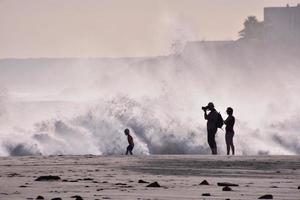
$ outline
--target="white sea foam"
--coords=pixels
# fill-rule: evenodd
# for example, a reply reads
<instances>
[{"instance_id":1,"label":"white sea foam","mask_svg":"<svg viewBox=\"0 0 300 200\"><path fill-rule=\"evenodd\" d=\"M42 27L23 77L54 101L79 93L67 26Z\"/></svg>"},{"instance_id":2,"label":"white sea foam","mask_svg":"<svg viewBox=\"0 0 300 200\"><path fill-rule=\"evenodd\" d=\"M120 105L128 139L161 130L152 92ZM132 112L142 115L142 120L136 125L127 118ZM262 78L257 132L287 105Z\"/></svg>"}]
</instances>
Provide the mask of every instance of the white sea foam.
<instances>
[{"instance_id":1,"label":"white sea foam","mask_svg":"<svg viewBox=\"0 0 300 200\"><path fill-rule=\"evenodd\" d=\"M232 58L230 62L221 64L210 56L192 53L148 59L132 59L100 60L96 59L50 60L45 59L35 60L0 60L2 91L0 98L0 151L0 155L61 154L124 154L127 143L123 130L130 127L135 141L134 154L204 154L209 153L206 137L205 122L201 108L210 101L214 102L218 111L226 117L225 111L227 106L233 107L237 121L235 129L236 133L234 140L238 154L300 154L299 116L300 106L298 98L300 93L299 66L288 64L284 67L272 60L253 60ZM217 138L220 153L225 151L224 132L220 130Z\"/></svg>"}]
</instances>

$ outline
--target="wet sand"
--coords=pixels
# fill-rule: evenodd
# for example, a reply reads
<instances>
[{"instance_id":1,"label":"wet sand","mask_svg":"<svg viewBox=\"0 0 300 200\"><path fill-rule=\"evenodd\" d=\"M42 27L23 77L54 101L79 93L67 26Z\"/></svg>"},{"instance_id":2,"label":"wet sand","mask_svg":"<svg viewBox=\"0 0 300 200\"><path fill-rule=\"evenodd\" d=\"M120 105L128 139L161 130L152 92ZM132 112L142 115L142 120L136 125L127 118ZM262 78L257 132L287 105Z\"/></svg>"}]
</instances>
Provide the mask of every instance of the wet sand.
<instances>
[{"instance_id":1,"label":"wet sand","mask_svg":"<svg viewBox=\"0 0 300 200\"><path fill-rule=\"evenodd\" d=\"M77 199L73 196L78 195L85 199L169 199L228 199L233 200L256 199L267 194L272 195L273 199L288 200L300 200L300 194L300 156L221 156L185 155L175 156L171 155L157 156L87 156L56 156L4 157L0 158L0 200L36 199L39 195L47 199L59 198L64 199ZM48 175L59 176L58 180L35 181L39 177ZM225 188L217 185L224 182L238 185ZM147 187L150 183L157 182L159 187ZM199 185L205 179L209 185ZM140 179L149 183L139 183Z\"/></svg>"}]
</instances>

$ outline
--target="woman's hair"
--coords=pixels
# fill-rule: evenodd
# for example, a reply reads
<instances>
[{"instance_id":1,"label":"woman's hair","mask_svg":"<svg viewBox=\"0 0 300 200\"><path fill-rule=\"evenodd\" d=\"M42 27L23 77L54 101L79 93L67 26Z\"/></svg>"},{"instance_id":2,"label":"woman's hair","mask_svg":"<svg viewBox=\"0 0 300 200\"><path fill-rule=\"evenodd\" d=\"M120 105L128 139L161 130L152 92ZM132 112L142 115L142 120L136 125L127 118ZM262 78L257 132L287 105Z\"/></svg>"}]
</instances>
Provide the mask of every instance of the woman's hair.
<instances>
[{"instance_id":1,"label":"woman's hair","mask_svg":"<svg viewBox=\"0 0 300 200\"><path fill-rule=\"evenodd\" d=\"M230 107L227 108L227 113L230 115L234 114L233 113L233 109Z\"/></svg>"}]
</instances>

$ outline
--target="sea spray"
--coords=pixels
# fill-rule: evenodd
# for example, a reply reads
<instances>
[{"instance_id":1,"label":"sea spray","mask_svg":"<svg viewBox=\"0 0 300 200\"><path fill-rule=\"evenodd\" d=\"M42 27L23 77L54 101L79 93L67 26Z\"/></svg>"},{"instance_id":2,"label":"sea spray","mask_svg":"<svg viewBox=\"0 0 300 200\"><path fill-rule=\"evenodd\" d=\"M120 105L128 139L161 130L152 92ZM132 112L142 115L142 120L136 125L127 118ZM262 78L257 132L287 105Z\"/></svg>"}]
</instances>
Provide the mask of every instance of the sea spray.
<instances>
[{"instance_id":1,"label":"sea spray","mask_svg":"<svg viewBox=\"0 0 300 200\"><path fill-rule=\"evenodd\" d=\"M5 83L9 100L2 101L1 125L0 129L1 139L0 155L57 154L123 154L126 146L126 138L123 132L124 128L131 128L136 142L134 154L209 154L206 136L206 125L201 108L210 101L214 102L218 111L226 117L225 111L227 106L233 106L236 123L234 140L237 154L299 154L300 137L298 131L300 105L298 99L300 92L299 67L295 61L291 62L284 57L276 56L271 61L269 56L248 50L246 52L230 51L220 52L214 49L196 49L190 51L188 47L180 54L150 58L116 59L71 59L1 60L1 82ZM217 140L220 154L225 152L224 131L218 130ZM18 73L24 72L23 77Z\"/></svg>"}]
</instances>

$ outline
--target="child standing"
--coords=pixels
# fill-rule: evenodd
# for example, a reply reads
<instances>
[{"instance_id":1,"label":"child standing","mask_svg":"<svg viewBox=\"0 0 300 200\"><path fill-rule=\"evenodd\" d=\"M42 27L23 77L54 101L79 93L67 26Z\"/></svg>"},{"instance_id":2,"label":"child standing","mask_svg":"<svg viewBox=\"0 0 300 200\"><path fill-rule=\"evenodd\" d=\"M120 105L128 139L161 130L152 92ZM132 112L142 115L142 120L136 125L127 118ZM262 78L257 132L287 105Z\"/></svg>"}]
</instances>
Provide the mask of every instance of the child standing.
<instances>
[{"instance_id":1,"label":"child standing","mask_svg":"<svg viewBox=\"0 0 300 200\"><path fill-rule=\"evenodd\" d=\"M129 145L127 147L126 154L127 156L129 152L132 156L132 151L134 147L133 137L130 135L130 133L129 129L125 129L124 132L127 137L127 138Z\"/></svg>"}]
</instances>

